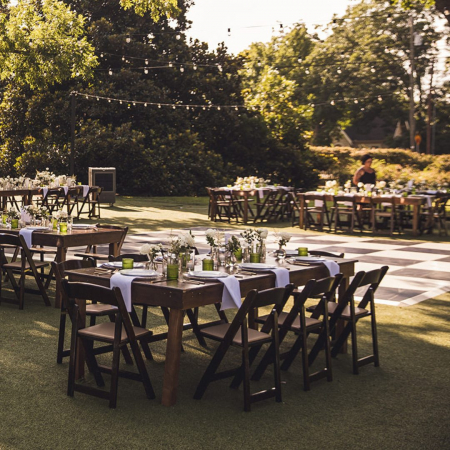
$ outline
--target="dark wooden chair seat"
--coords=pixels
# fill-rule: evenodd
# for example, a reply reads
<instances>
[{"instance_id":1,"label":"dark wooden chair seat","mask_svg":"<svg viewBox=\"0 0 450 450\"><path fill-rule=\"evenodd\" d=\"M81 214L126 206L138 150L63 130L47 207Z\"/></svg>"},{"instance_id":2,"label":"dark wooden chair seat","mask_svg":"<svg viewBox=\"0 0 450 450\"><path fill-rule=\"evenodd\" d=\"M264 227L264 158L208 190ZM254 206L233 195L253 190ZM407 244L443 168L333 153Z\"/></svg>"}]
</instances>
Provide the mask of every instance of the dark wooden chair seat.
<instances>
[{"instance_id":1,"label":"dark wooden chair seat","mask_svg":"<svg viewBox=\"0 0 450 450\"><path fill-rule=\"evenodd\" d=\"M230 327L230 323L207 327L201 331L204 336L219 341L223 340ZM248 340L249 344L253 344L258 343L262 344L271 341L271 336L265 333L249 328L248 331ZM234 337L232 341L234 345L243 345L242 336L242 331L240 327L237 334Z\"/></svg>"},{"instance_id":2,"label":"dark wooden chair seat","mask_svg":"<svg viewBox=\"0 0 450 450\"><path fill-rule=\"evenodd\" d=\"M115 322L105 322L79 330L79 335L90 339L94 339L98 341L105 342L113 343L115 339ZM138 327L133 327L136 339L148 338L152 335L151 331L144 328ZM129 343L129 339L125 328L122 327L119 344Z\"/></svg>"},{"instance_id":3,"label":"dark wooden chair seat","mask_svg":"<svg viewBox=\"0 0 450 450\"><path fill-rule=\"evenodd\" d=\"M109 408L115 408L117 403L118 380L119 376L142 382L147 398L154 399L155 394L137 342L146 342L152 335L151 331L140 328L133 327L130 316L126 309L120 289L116 288L111 289L85 283L71 283L66 280L62 280L62 285L67 301L68 309L72 324L68 385L67 394L71 397L77 391L109 400ZM116 308L115 322L101 324L86 328L79 311L79 307L75 300L91 300L104 303ZM89 370L94 376L98 388L93 387L86 384L79 384L75 382L75 363L77 356L79 339L83 345ZM113 347L113 358L111 367L98 364L94 350L94 341L111 342ZM131 348L138 372L130 372L119 368L120 360L120 351L129 344ZM105 384L101 373L109 373L111 377L110 390L106 391L101 389Z\"/></svg>"}]
</instances>

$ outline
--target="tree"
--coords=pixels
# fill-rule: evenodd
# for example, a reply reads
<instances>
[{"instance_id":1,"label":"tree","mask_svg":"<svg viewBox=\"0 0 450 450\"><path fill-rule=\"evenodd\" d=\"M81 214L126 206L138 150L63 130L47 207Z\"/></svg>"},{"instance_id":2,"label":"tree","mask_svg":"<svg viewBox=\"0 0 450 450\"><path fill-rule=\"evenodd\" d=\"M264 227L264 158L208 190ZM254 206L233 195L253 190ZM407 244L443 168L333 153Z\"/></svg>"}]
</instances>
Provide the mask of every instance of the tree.
<instances>
[{"instance_id":1,"label":"tree","mask_svg":"<svg viewBox=\"0 0 450 450\"><path fill-rule=\"evenodd\" d=\"M419 0L419 2L427 7L435 6L436 10L443 14L449 23L450 26L450 0ZM415 2L411 0L392 0L392 4L400 3L405 9L409 9L413 7Z\"/></svg>"},{"instance_id":2,"label":"tree","mask_svg":"<svg viewBox=\"0 0 450 450\"><path fill-rule=\"evenodd\" d=\"M362 2L348 10L342 18L335 17L332 22L332 34L322 42L318 42L306 60L310 67L311 75L305 84L305 88L314 107L314 142L321 145L329 144L332 134L360 120L370 120L378 116L395 125L399 119L407 120L407 104L410 86L409 79L409 63L410 33L409 14L398 8L379 1ZM430 67L436 52L434 44L441 36L433 27L433 13L419 6L416 11L414 29L422 38L422 45L415 48L415 67L416 81L421 99L423 94L422 81Z\"/></svg>"},{"instance_id":3,"label":"tree","mask_svg":"<svg viewBox=\"0 0 450 450\"><path fill-rule=\"evenodd\" d=\"M250 108L258 109L274 137L286 143L297 145L303 145L305 141L305 134L309 127L309 110L308 101L302 89L302 85L305 78L305 70L301 63L306 56L312 51L313 43L304 25L298 24L286 34L274 38L267 44L257 43L251 45L249 49L242 53L244 60L244 67L240 72L242 78L244 99Z\"/></svg>"},{"instance_id":4,"label":"tree","mask_svg":"<svg viewBox=\"0 0 450 450\"><path fill-rule=\"evenodd\" d=\"M19 1L16 6L8 5L8 1L2 0L0 4L0 80L29 85L32 89L40 89L52 84L71 78L88 78L92 76L92 71L97 64L93 46L88 41L85 36L85 19L77 14L61 1L49 0L37 0Z\"/></svg>"}]
</instances>

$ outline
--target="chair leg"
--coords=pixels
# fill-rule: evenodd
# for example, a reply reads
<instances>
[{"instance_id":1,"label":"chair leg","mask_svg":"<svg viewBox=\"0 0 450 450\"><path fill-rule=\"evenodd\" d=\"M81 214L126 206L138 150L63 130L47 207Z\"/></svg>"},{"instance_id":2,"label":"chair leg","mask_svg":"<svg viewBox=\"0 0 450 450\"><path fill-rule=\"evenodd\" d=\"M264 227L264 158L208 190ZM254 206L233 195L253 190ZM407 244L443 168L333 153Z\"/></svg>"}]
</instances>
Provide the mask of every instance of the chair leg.
<instances>
[{"instance_id":1,"label":"chair leg","mask_svg":"<svg viewBox=\"0 0 450 450\"><path fill-rule=\"evenodd\" d=\"M304 390L306 391L310 390L310 383L309 366L308 359L307 338L307 334L305 329L303 329L301 335L302 358L303 378Z\"/></svg>"},{"instance_id":2,"label":"chair leg","mask_svg":"<svg viewBox=\"0 0 450 450\"><path fill-rule=\"evenodd\" d=\"M378 346L377 331L375 314L374 309L373 309L371 313L371 319L372 337L373 349L374 359L374 363L375 367L379 367L379 351Z\"/></svg>"},{"instance_id":3,"label":"chair leg","mask_svg":"<svg viewBox=\"0 0 450 450\"><path fill-rule=\"evenodd\" d=\"M62 364L63 354L64 344L65 332L65 328L67 315L65 312L61 312L60 319L59 334L58 339L57 358L57 362L58 364Z\"/></svg>"},{"instance_id":4,"label":"chair leg","mask_svg":"<svg viewBox=\"0 0 450 450\"><path fill-rule=\"evenodd\" d=\"M205 392L209 384L212 380L213 376L218 368L225 354L228 345L226 345L222 341L215 354L207 368L204 373L198 385L194 395L194 399L201 399Z\"/></svg>"},{"instance_id":5,"label":"chair leg","mask_svg":"<svg viewBox=\"0 0 450 450\"><path fill-rule=\"evenodd\" d=\"M358 363L357 341L356 330L356 323L352 322L350 322L351 329L352 349L353 374L359 374Z\"/></svg>"},{"instance_id":6,"label":"chair leg","mask_svg":"<svg viewBox=\"0 0 450 450\"><path fill-rule=\"evenodd\" d=\"M250 380L250 373L249 358L249 354L248 343L245 341L242 350L242 364L244 371L243 387L244 399L244 409L247 413L251 411L251 403Z\"/></svg>"},{"instance_id":7,"label":"chair leg","mask_svg":"<svg viewBox=\"0 0 450 450\"><path fill-rule=\"evenodd\" d=\"M186 313L192 326L192 330L197 339L199 343L202 347L206 348L207 346L206 342L200 331L196 315L192 309L188 309L187 308Z\"/></svg>"},{"instance_id":8,"label":"chair leg","mask_svg":"<svg viewBox=\"0 0 450 450\"><path fill-rule=\"evenodd\" d=\"M288 370L298 353L302 348L302 337L300 334L298 337L291 348L286 354L282 356L283 362L281 365L281 370L286 371Z\"/></svg>"},{"instance_id":9,"label":"chair leg","mask_svg":"<svg viewBox=\"0 0 450 450\"><path fill-rule=\"evenodd\" d=\"M120 351L120 346L118 343L114 343L113 350L113 360L111 370L111 382L110 389L109 408L116 408L117 400L118 383L119 373Z\"/></svg>"},{"instance_id":10,"label":"chair leg","mask_svg":"<svg viewBox=\"0 0 450 450\"><path fill-rule=\"evenodd\" d=\"M273 356L274 374L274 378L275 394L276 402L282 402L281 387L280 359L279 346L280 346L279 337L278 327L273 323ZM276 317L277 323L278 321L278 317Z\"/></svg>"},{"instance_id":11,"label":"chair leg","mask_svg":"<svg viewBox=\"0 0 450 450\"><path fill-rule=\"evenodd\" d=\"M71 342L70 349L69 367L68 382L67 395L73 398L74 394L75 384L76 357L78 348L77 347L77 335L78 325L77 318L72 320Z\"/></svg>"},{"instance_id":12,"label":"chair leg","mask_svg":"<svg viewBox=\"0 0 450 450\"><path fill-rule=\"evenodd\" d=\"M144 362L137 343L134 341L130 343L131 347L136 364L139 372L141 376L141 380L143 383L147 398L149 399L153 399L156 397ZM142 348L142 340L140 343Z\"/></svg>"}]
</instances>

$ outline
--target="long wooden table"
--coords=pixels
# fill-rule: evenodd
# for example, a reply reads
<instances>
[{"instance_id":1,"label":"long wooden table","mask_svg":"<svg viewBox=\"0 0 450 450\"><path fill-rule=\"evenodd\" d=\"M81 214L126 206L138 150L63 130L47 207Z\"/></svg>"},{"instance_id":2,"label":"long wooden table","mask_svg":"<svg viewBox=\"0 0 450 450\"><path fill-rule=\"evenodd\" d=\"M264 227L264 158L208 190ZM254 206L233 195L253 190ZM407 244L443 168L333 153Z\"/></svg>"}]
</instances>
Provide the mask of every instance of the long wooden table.
<instances>
[{"instance_id":1,"label":"long wooden table","mask_svg":"<svg viewBox=\"0 0 450 450\"><path fill-rule=\"evenodd\" d=\"M393 196L389 197L382 197L388 200L394 198L396 205L411 206L413 207L412 227L412 234L416 237L419 233L420 210L422 206L427 203L427 197L413 196L404 197ZM297 193L296 196L299 208L299 226L302 230L304 226L305 194L301 193ZM372 197L356 195L357 203L371 204ZM330 194L318 195L318 200L333 202L334 195Z\"/></svg>"},{"instance_id":2,"label":"long wooden table","mask_svg":"<svg viewBox=\"0 0 450 450\"><path fill-rule=\"evenodd\" d=\"M55 262L65 262L68 248L93 245L109 244L109 254L116 256L119 254L118 246L124 231L113 229L98 228L86 230L72 230L71 232L61 233L55 230L47 231L34 231L32 241L33 245L56 248L56 253ZM55 301L55 308L61 308L61 294L58 286L56 286ZM0 233L3 230L0 227ZM19 234L19 229L16 233Z\"/></svg>"},{"instance_id":3,"label":"long wooden table","mask_svg":"<svg viewBox=\"0 0 450 450\"><path fill-rule=\"evenodd\" d=\"M169 281L153 284L146 280L139 281L135 280L132 285L132 302L140 305L157 306L164 306L170 309L162 398L162 405L171 406L176 403L180 366L184 310L218 303L222 298L223 284L216 281L207 282L203 285L196 285L181 281ZM286 263L282 266L290 269L290 281L297 286L305 285L310 279L318 279L329 276L327 268L322 264L316 264L309 266L294 266ZM255 275L246 275L239 279L243 297L252 289L264 290L275 286L275 274L271 272L262 272ZM70 281L77 281L88 282L109 287L109 276L94 275L94 268L88 268L68 272ZM344 275L344 280L340 287L340 295L348 288L349 278L354 275L355 267L355 260L337 260L341 271ZM78 373L81 377L84 372L84 360L79 361Z\"/></svg>"}]
</instances>

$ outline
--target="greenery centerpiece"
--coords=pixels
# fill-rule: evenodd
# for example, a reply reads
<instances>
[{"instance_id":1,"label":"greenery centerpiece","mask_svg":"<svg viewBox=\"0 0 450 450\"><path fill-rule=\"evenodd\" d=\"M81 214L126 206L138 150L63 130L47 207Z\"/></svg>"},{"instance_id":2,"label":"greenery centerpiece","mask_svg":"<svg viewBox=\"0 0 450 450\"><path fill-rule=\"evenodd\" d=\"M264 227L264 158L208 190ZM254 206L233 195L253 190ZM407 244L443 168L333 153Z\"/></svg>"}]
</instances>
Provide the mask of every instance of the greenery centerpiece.
<instances>
[{"instance_id":1,"label":"greenery centerpiece","mask_svg":"<svg viewBox=\"0 0 450 450\"><path fill-rule=\"evenodd\" d=\"M13 229L17 229L19 225L20 213L13 207L11 207L7 212L7 224Z\"/></svg>"},{"instance_id":2,"label":"greenery centerpiece","mask_svg":"<svg viewBox=\"0 0 450 450\"><path fill-rule=\"evenodd\" d=\"M195 239L190 229L188 232L183 232L176 236L171 236L171 241L169 249L170 257L169 255L168 269L169 273L169 266L172 265L178 264L179 271L186 270L188 264L191 259L191 250L195 245Z\"/></svg>"},{"instance_id":3,"label":"greenery centerpiece","mask_svg":"<svg viewBox=\"0 0 450 450\"><path fill-rule=\"evenodd\" d=\"M242 251L241 244L239 240L236 236L232 235L230 239L228 241L225 247L227 251L227 264L232 267L237 263L235 262L241 262L242 260Z\"/></svg>"}]
</instances>

